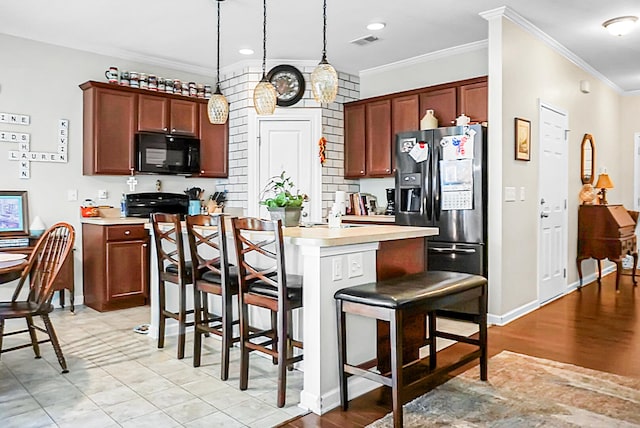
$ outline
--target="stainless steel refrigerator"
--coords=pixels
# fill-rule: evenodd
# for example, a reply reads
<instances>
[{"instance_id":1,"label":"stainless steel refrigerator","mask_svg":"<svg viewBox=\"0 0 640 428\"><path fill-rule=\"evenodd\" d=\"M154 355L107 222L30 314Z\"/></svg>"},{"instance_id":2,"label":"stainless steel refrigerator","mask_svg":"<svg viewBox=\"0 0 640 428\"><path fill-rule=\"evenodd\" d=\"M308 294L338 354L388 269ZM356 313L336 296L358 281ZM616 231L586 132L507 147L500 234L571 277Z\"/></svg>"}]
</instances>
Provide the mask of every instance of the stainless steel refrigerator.
<instances>
[{"instance_id":1,"label":"stainless steel refrigerator","mask_svg":"<svg viewBox=\"0 0 640 428\"><path fill-rule=\"evenodd\" d=\"M441 128L431 130L400 133L396 135L396 166L395 181L396 225L430 226L439 228L439 235L430 238L427 247L427 265L429 270L445 270L472 273L486 276L487 270L486 246L487 240L487 218L486 213L487 195L486 128L478 125Z\"/></svg>"}]
</instances>

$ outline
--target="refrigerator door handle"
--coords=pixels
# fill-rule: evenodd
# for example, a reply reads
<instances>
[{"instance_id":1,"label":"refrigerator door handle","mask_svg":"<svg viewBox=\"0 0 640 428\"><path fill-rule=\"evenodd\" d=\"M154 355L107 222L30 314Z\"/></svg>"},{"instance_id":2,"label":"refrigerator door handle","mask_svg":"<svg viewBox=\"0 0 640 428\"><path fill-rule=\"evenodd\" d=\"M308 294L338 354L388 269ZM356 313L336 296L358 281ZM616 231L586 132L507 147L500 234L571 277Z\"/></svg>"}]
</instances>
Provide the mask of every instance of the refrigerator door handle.
<instances>
[{"instance_id":1,"label":"refrigerator door handle","mask_svg":"<svg viewBox=\"0 0 640 428\"><path fill-rule=\"evenodd\" d=\"M434 202L434 218L436 221L440 221L440 216L441 202L440 198L441 196L440 191L441 187L440 166L440 153L439 148L434 151L433 179L435 182L435 186L433 198Z\"/></svg>"},{"instance_id":2,"label":"refrigerator door handle","mask_svg":"<svg viewBox=\"0 0 640 428\"><path fill-rule=\"evenodd\" d=\"M476 252L476 250L474 249L467 249L445 248L429 248L430 253L431 252L437 253L456 254L472 254Z\"/></svg>"},{"instance_id":3,"label":"refrigerator door handle","mask_svg":"<svg viewBox=\"0 0 640 428\"><path fill-rule=\"evenodd\" d=\"M428 154L428 159L424 162L426 162L426 168L425 175L423 179L423 185L425 185L424 199L424 203L426 210L427 221L432 221L432 182L431 184L432 176L432 172L431 167L432 163L433 151L429 149Z\"/></svg>"}]
</instances>

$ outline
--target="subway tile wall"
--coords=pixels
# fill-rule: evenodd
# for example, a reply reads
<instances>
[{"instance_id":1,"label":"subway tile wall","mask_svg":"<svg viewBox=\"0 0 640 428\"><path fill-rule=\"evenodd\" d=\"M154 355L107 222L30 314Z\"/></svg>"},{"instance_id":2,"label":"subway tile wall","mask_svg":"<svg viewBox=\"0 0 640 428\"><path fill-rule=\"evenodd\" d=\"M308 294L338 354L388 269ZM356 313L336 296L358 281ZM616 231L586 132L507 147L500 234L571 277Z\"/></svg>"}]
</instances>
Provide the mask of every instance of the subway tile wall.
<instances>
[{"instance_id":1,"label":"subway tile wall","mask_svg":"<svg viewBox=\"0 0 640 428\"><path fill-rule=\"evenodd\" d=\"M221 77L220 88L230 102L229 127L229 178L218 180L216 191L227 190L227 206L247 209L248 189L247 179L248 169L248 111L253 108L253 89L262 77L261 67L247 66ZM322 199L323 217L325 217L333 202L336 191L355 192L359 191L359 181L344 179L344 132L343 103L359 100L359 76L339 72L339 90L335 102L321 105L322 111L322 132L327 141L326 148L326 161L322 168ZM315 66L299 67L306 80L306 90L303 98L294 106L287 108L317 108L318 104L313 98L309 80Z\"/></svg>"}]
</instances>

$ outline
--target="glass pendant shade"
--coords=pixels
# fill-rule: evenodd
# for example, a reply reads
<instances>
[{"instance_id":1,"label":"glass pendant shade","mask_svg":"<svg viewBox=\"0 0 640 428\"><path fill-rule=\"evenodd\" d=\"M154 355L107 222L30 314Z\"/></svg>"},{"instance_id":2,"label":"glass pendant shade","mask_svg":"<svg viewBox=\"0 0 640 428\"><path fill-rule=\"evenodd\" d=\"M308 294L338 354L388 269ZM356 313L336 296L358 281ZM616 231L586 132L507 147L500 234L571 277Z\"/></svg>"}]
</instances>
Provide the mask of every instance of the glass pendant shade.
<instances>
[{"instance_id":1,"label":"glass pendant shade","mask_svg":"<svg viewBox=\"0 0 640 428\"><path fill-rule=\"evenodd\" d=\"M211 124L223 124L227 122L229 111L229 105L225 96L218 90L208 101L207 108L207 112L209 120Z\"/></svg>"},{"instance_id":2,"label":"glass pendant shade","mask_svg":"<svg viewBox=\"0 0 640 428\"><path fill-rule=\"evenodd\" d=\"M275 88L272 83L265 78L263 78L254 89L253 101L256 112L260 115L270 115L274 113L277 101L277 96Z\"/></svg>"},{"instance_id":3,"label":"glass pendant shade","mask_svg":"<svg viewBox=\"0 0 640 428\"><path fill-rule=\"evenodd\" d=\"M311 75L311 83L314 99L320 103L330 103L336 100L338 88L338 78L337 73L333 66L324 60L314 69Z\"/></svg>"}]
</instances>

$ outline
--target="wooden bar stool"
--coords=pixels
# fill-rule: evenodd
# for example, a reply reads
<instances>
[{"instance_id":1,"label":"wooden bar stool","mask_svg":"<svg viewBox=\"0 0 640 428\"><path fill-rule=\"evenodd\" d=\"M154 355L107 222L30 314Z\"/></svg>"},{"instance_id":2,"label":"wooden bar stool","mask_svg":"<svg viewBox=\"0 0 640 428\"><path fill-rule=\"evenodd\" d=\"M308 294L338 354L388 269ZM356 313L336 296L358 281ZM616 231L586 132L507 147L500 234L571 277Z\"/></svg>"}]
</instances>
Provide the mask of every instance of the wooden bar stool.
<instances>
[{"instance_id":1,"label":"wooden bar stool","mask_svg":"<svg viewBox=\"0 0 640 428\"><path fill-rule=\"evenodd\" d=\"M187 315L193 314L195 310L186 308L186 301L187 285L192 283L191 263L186 261L182 233L181 219L179 214L152 213L151 218L156 250L158 270L158 289L159 319L158 348L164 348L166 321L170 318L178 321L178 342L177 359L183 359L186 339L186 327L194 326L194 321L187 321ZM177 312L171 311L166 308L166 283L176 284L178 291L178 307ZM205 300L203 309L208 312Z\"/></svg>"},{"instance_id":2,"label":"wooden bar stool","mask_svg":"<svg viewBox=\"0 0 640 428\"><path fill-rule=\"evenodd\" d=\"M426 381L436 376L456 369L479 357L480 363L480 378L487 381L487 280L480 276L453 272L429 271L422 273L341 289L334 294L337 304L339 369L341 406L344 410L348 410L347 378L351 375L359 375L392 388L392 399L394 427L402 427L403 421L402 407L404 390ZM366 364L354 365L347 363L346 334L346 312L389 322L390 326L391 360L391 374L379 374L367 368ZM428 314L428 337L425 343L429 345L429 364L427 374L408 384L404 383L404 372L416 367L423 359L410 362L403 362L403 318L417 314ZM454 363L445 367L437 368L436 337L444 338L479 346L477 350L470 352ZM436 316L440 311L455 318L474 322L479 325L479 339L439 331L436 327Z\"/></svg>"}]
</instances>

